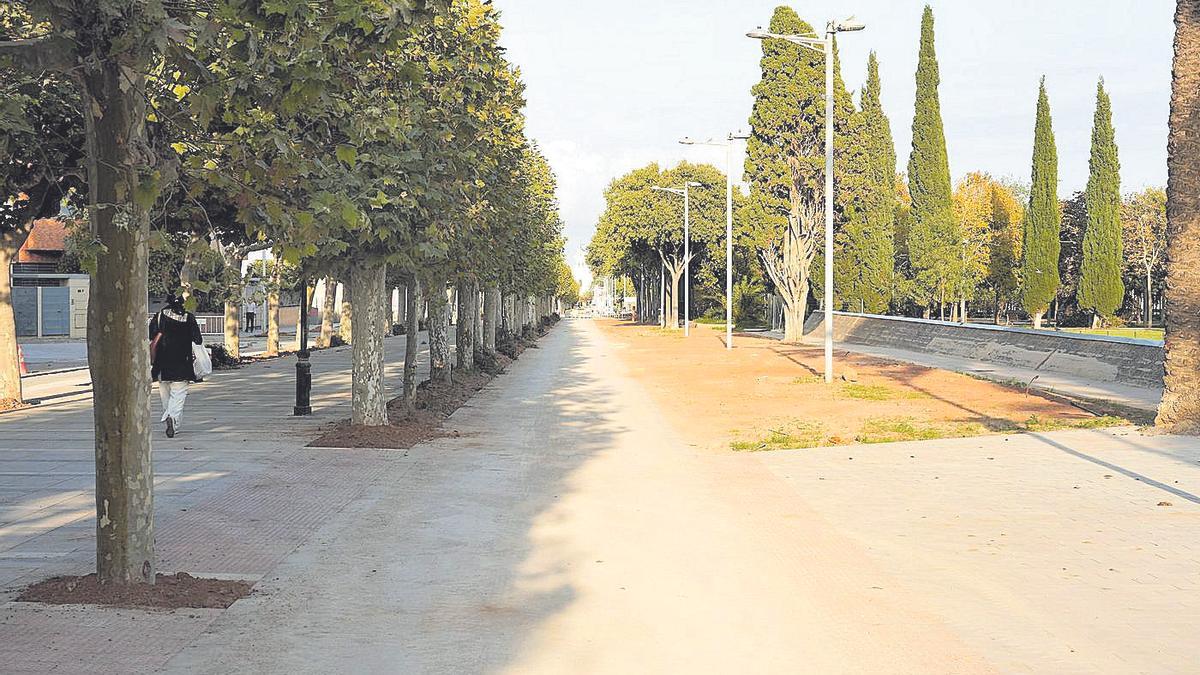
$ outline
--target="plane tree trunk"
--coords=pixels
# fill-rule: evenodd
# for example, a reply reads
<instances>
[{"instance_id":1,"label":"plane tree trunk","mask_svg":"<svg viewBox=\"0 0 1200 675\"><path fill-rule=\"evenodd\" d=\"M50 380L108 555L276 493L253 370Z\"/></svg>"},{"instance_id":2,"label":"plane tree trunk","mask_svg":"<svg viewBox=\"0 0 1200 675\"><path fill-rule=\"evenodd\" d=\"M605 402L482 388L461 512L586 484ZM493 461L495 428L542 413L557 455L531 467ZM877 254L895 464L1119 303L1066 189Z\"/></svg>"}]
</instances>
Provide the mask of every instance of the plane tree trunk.
<instances>
[{"instance_id":1,"label":"plane tree trunk","mask_svg":"<svg viewBox=\"0 0 1200 675\"><path fill-rule=\"evenodd\" d=\"M30 225L5 234L0 240L0 402L9 401L21 402L23 399L14 310L12 302L12 292L11 263L16 260L17 254L27 239L31 230Z\"/></svg>"},{"instance_id":2,"label":"plane tree trunk","mask_svg":"<svg viewBox=\"0 0 1200 675\"><path fill-rule=\"evenodd\" d=\"M353 316L354 312L352 283L353 271L345 275L349 278L342 285L342 301L340 309L339 335L346 344L352 344L353 332L352 328L353 324Z\"/></svg>"},{"instance_id":3,"label":"plane tree trunk","mask_svg":"<svg viewBox=\"0 0 1200 675\"><path fill-rule=\"evenodd\" d=\"M388 424L386 406L386 393L384 381L384 338L387 331L388 314L386 288L386 265L378 261L372 261L357 267L351 275L352 295L357 301L352 319L355 338L352 351L353 372L352 377L352 423L356 425L381 426Z\"/></svg>"},{"instance_id":4,"label":"plane tree trunk","mask_svg":"<svg viewBox=\"0 0 1200 675\"><path fill-rule=\"evenodd\" d=\"M324 295L322 309L320 330L316 342L317 348L326 348L330 346L332 339L334 323L337 282L331 275L324 278Z\"/></svg>"},{"instance_id":5,"label":"plane tree trunk","mask_svg":"<svg viewBox=\"0 0 1200 675\"><path fill-rule=\"evenodd\" d=\"M431 283L427 294L428 304L428 316L427 323L430 357L430 381L437 383L451 383L452 371L449 337L450 307L444 282Z\"/></svg>"},{"instance_id":6,"label":"plane tree trunk","mask_svg":"<svg viewBox=\"0 0 1200 675\"><path fill-rule=\"evenodd\" d=\"M500 291L493 287L489 287L484 291L483 324L483 339L482 350L491 356L496 353L497 325L499 317Z\"/></svg>"},{"instance_id":7,"label":"plane tree trunk","mask_svg":"<svg viewBox=\"0 0 1200 675\"><path fill-rule=\"evenodd\" d=\"M474 370L475 319L477 299L473 282L461 282L458 284L457 299L456 343L457 361L457 366L460 371L469 372Z\"/></svg>"},{"instance_id":8,"label":"plane tree trunk","mask_svg":"<svg viewBox=\"0 0 1200 675\"><path fill-rule=\"evenodd\" d=\"M149 421L149 371L147 321L149 213L134 200L143 164L151 154L145 128L145 81L142 68L121 65L115 57L91 59L78 75L86 128L89 212L93 234L101 243L91 284L87 336L89 365L93 384L96 470L97 546L97 571L101 583L126 584L155 582L153 478Z\"/></svg>"},{"instance_id":9,"label":"plane tree trunk","mask_svg":"<svg viewBox=\"0 0 1200 675\"><path fill-rule=\"evenodd\" d=\"M402 397L406 410L411 412L415 403L417 363L419 347L419 327L420 287L414 275L407 283L405 297L405 320L406 324L405 345L405 354L402 390Z\"/></svg>"},{"instance_id":10,"label":"plane tree trunk","mask_svg":"<svg viewBox=\"0 0 1200 675\"><path fill-rule=\"evenodd\" d=\"M278 356L280 347L280 300L281 264L277 261L273 261L267 300L267 338L265 356Z\"/></svg>"}]
</instances>

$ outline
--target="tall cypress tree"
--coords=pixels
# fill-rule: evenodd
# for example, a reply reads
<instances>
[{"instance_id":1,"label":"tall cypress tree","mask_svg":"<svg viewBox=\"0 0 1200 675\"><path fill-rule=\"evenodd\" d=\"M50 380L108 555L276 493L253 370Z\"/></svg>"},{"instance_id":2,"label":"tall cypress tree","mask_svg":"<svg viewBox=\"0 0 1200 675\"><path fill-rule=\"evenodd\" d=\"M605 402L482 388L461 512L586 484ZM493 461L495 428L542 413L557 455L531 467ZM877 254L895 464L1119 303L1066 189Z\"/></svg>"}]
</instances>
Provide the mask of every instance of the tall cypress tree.
<instances>
[{"instance_id":1,"label":"tall cypress tree","mask_svg":"<svg viewBox=\"0 0 1200 675\"><path fill-rule=\"evenodd\" d=\"M932 10L927 4L923 13L919 56L916 78L915 113L912 128L912 149L908 165L909 190L912 198L913 227L910 232L908 246L911 263L918 287L923 289L924 301L944 303L949 292L950 274L958 254L948 156L938 93L940 79L934 44L934 22Z\"/></svg>"},{"instance_id":2,"label":"tall cypress tree","mask_svg":"<svg viewBox=\"0 0 1200 675\"><path fill-rule=\"evenodd\" d=\"M848 221L839 236L839 250L835 260L837 277L836 282L839 304L846 310L880 313L886 310L893 297L894 275L894 225L896 201L896 155L888 118L883 111L880 98L881 87L876 53L869 54L867 80L861 95L861 106L856 127L860 129L864 171L861 180L861 203L848 217Z\"/></svg>"},{"instance_id":3,"label":"tall cypress tree","mask_svg":"<svg viewBox=\"0 0 1200 675\"><path fill-rule=\"evenodd\" d=\"M1093 311L1094 323L1111 318L1123 301L1125 291L1121 273L1123 264L1119 162L1111 111L1111 103L1102 79L1098 82L1089 167L1090 173L1085 194L1087 209L1087 226L1083 242L1083 258L1080 284L1077 297L1080 308Z\"/></svg>"},{"instance_id":4,"label":"tall cypress tree","mask_svg":"<svg viewBox=\"0 0 1200 675\"><path fill-rule=\"evenodd\" d=\"M1060 286L1059 265L1061 212L1057 194L1058 172L1058 161L1044 76L1040 85L1037 107L1032 166L1032 181L1029 207L1025 223L1023 247L1023 305L1033 319L1035 328L1040 328L1042 319Z\"/></svg>"}]
</instances>

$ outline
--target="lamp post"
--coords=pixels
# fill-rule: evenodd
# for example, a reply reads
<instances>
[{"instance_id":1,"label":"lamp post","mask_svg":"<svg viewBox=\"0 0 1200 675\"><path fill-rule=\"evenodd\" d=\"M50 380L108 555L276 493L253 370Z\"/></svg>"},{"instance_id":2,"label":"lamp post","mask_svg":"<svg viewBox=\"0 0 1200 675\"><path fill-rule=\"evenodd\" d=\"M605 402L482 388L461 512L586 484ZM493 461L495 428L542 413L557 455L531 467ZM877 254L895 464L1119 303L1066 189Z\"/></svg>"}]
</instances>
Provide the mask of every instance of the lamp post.
<instances>
[{"instance_id":1,"label":"lamp post","mask_svg":"<svg viewBox=\"0 0 1200 675\"><path fill-rule=\"evenodd\" d=\"M824 305L825 342L824 349L824 378L826 383L833 382L833 207L833 132L834 126L833 75L833 54L835 35L840 32L862 31L866 26L851 17L841 22L831 21L827 23L825 38L814 35L784 34L772 33L761 28L747 33L748 37L761 40L779 39L823 53L825 63L825 101L826 105L825 126L825 234L824 273L825 278Z\"/></svg>"},{"instance_id":2,"label":"lamp post","mask_svg":"<svg viewBox=\"0 0 1200 675\"><path fill-rule=\"evenodd\" d=\"M727 155L726 182L726 346L727 350L732 348L733 321L732 312L733 245L733 178L734 166L733 162L735 142L748 139L750 135L739 132L728 134L727 140L719 141L711 139L706 141L696 141L688 137L681 139L680 143L684 145L702 145L724 147Z\"/></svg>"},{"instance_id":3,"label":"lamp post","mask_svg":"<svg viewBox=\"0 0 1200 675\"><path fill-rule=\"evenodd\" d=\"M701 187L699 182L685 181L683 188L675 188L652 186L651 190L668 192L684 196L684 307L685 311L684 322L685 337L690 336L690 221L690 205L689 188L694 187Z\"/></svg>"}]
</instances>

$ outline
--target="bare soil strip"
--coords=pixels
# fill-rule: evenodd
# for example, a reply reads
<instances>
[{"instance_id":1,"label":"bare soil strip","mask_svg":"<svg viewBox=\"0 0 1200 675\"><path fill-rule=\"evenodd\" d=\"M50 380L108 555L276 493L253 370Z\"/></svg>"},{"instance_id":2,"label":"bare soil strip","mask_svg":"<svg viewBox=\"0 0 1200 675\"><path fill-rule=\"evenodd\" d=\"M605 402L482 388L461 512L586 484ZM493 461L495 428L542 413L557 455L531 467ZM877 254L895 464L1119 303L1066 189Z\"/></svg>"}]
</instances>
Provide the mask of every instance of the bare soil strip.
<instances>
[{"instance_id":1,"label":"bare soil strip","mask_svg":"<svg viewBox=\"0 0 1200 675\"><path fill-rule=\"evenodd\" d=\"M823 351L818 347L788 344L749 335L735 335L734 350L725 350L723 331L697 324L687 339L682 332L613 321L600 321L600 328L613 340L617 357L626 362L634 376L643 381L668 415L695 444L707 447L751 451L976 436L985 434L1100 427L1129 423L1122 411L1083 405L947 371L840 351L835 351L835 383L827 385L822 379Z\"/></svg>"}]
</instances>

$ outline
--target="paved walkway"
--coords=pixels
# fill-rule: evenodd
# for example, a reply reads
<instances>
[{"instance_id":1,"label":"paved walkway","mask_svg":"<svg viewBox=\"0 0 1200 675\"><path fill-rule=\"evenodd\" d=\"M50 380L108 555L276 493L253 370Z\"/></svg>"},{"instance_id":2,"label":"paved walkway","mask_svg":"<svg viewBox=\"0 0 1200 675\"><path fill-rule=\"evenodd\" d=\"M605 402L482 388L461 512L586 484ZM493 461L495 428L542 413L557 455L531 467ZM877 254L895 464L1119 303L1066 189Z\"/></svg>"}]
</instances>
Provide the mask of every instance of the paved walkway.
<instances>
[{"instance_id":1,"label":"paved walkway","mask_svg":"<svg viewBox=\"0 0 1200 675\"><path fill-rule=\"evenodd\" d=\"M1105 400L1147 412L1156 412L1163 390L1129 386L1116 382L1087 379L1064 374L939 354L842 342L837 342L834 349L958 372L1006 384L1016 384L1076 398ZM783 339L782 331L769 331L761 334L777 339ZM805 339L806 344L822 345L820 338Z\"/></svg>"},{"instance_id":2,"label":"paved walkway","mask_svg":"<svg viewBox=\"0 0 1200 675\"><path fill-rule=\"evenodd\" d=\"M751 454L704 451L683 441L590 321L567 321L448 421L458 434L404 452L298 449L308 428L244 402L282 395L288 378L243 368L246 381L223 405L247 409L226 419L197 407L194 422L213 427L211 442L185 436L155 445L158 462L194 462L160 474L159 536L164 568L259 579L255 594L226 611L149 612L0 604L0 663L11 672L327 672L773 672L952 673L989 672L1190 672L1200 656L1193 634L1200 612L1200 455L1195 439L1141 437L1129 429ZM42 504L13 494L32 477L84 465L82 428L53 441L44 437L47 409L29 413L16 428L0 415L0 480L33 461L7 484L13 509ZM87 515L46 532L51 515L21 515L0 528L0 565L35 560L34 573L89 566L90 506ZM318 355L319 382L345 384L345 353ZM80 490L69 475L64 482L37 488L57 494ZM75 410L57 420L80 424Z\"/></svg>"}]
</instances>

